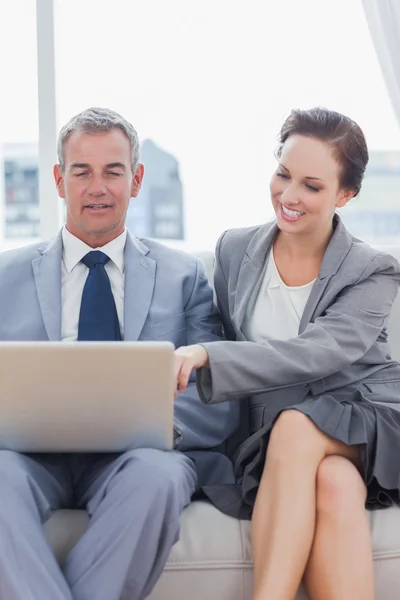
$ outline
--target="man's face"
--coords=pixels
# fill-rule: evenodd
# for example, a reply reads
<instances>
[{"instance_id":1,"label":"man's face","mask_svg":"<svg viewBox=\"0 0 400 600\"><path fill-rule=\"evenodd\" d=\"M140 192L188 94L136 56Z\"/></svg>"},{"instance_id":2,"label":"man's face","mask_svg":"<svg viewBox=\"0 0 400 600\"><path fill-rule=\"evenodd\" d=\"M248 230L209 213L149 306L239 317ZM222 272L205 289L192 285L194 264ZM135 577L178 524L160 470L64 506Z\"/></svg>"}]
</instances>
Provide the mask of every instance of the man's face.
<instances>
[{"instance_id":1,"label":"man's face","mask_svg":"<svg viewBox=\"0 0 400 600\"><path fill-rule=\"evenodd\" d=\"M143 165L139 164L135 173L132 174L130 141L120 129L116 128L107 132L91 133L74 132L67 140L64 149L64 173L59 165L54 166L54 176L59 196L65 199L67 210L66 228L74 235L92 247L101 247L121 234L124 230L126 215L131 197L136 197L139 193L144 171Z\"/></svg>"}]
</instances>

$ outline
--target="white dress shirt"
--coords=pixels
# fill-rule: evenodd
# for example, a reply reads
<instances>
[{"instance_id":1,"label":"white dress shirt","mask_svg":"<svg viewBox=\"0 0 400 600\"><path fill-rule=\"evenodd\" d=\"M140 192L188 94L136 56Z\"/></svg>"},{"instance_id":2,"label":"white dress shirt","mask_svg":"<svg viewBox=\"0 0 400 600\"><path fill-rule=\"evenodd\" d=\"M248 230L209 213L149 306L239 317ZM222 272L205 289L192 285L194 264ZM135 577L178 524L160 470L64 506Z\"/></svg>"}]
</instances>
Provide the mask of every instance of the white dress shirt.
<instances>
[{"instance_id":1,"label":"white dress shirt","mask_svg":"<svg viewBox=\"0 0 400 600\"><path fill-rule=\"evenodd\" d=\"M64 225L62 232L63 246L61 284L62 292L61 341L77 341L78 325L82 294L89 270L80 260L89 252L95 250L99 250L105 253L110 259L104 267L109 277L117 311L122 340L123 336L124 282L124 253L126 238L126 230L112 241L100 248L92 248L69 232Z\"/></svg>"},{"instance_id":2,"label":"white dress shirt","mask_svg":"<svg viewBox=\"0 0 400 600\"><path fill-rule=\"evenodd\" d=\"M270 339L285 340L298 336L300 321L315 279L304 286L287 286L282 280L276 266L272 248L266 265L261 283L255 290L248 304L242 328L244 334L249 341L261 343Z\"/></svg>"}]
</instances>

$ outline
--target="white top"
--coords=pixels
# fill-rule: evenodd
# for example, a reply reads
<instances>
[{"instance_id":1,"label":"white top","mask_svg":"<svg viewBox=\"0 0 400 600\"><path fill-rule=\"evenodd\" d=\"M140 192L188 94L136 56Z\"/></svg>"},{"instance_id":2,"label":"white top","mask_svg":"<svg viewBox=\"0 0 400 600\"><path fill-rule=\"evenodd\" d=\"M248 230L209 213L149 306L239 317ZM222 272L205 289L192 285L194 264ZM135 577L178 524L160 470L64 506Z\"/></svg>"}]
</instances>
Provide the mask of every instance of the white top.
<instances>
[{"instance_id":1,"label":"white top","mask_svg":"<svg viewBox=\"0 0 400 600\"><path fill-rule=\"evenodd\" d=\"M100 248L92 248L69 232L64 225L62 232L63 250L62 255L61 292L62 305L61 326L61 341L77 341L79 316L83 289L89 270L80 260L89 252L95 250L99 250L105 253L111 260L104 266L109 277L114 298L120 326L121 335L123 339L124 279L124 251L126 239L126 230L112 241Z\"/></svg>"},{"instance_id":2,"label":"white top","mask_svg":"<svg viewBox=\"0 0 400 600\"><path fill-rule=\"evenodd\" d=\"M243 333L249 341L261 343L270 339L285 340L293 338L298 335L301 318L315 280L303 286L288 286L282 281L275 263L272 248L264 271L264 275L260 285L254 291L247 307L242 329Z\"/></svg>"}]
</instances>

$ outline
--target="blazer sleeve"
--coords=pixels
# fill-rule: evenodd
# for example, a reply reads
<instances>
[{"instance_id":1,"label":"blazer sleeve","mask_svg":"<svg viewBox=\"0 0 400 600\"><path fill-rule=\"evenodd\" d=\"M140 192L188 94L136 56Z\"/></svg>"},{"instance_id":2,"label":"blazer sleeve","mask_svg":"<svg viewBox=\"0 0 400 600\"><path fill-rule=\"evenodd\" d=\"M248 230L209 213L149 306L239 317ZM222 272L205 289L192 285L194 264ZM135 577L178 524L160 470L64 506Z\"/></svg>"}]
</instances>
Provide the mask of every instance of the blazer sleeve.
<instances>
[{"instance_id":1,"label":"blazer sleeve","mask_svg":"<svg viewBox=\"0 0 400 600\"><path fill-rule=\"evenodd\" d=\"M181 451L212 448L222 444L239 427L239 406L235 403L222 404L214 406L207 406L201 402L196 387L195 380L196 376L193 371L186 391L179 394L175 401L174 428L175 448ZM221 325L219 315L213 303L213 293L206 277L202 263L198 260L195 274L193 276L193 286L185 308L186 330L186 345L210 342L221 339Z\"/></svg>"},{"instance_id":2,"label":"blazer sleeve","mask_svg":"<svg viewBox=\"0 0 400 600\"><path fill-rule=\"evenodd\" d=\"M400 284L400 268L396 260L388 254L379 254L371 261L355 284L342 289L325 313L307 326L303 333L295 338L286 341L274 340L263 343L222 341L203 344L208 353L210 368L202 368L197 375L198 387L201 399L207 403L216 403L246 395L253 395L299 384L306 384L330 376L362 358L375 343L385 327Z\"/></svg>"}]
</instances>

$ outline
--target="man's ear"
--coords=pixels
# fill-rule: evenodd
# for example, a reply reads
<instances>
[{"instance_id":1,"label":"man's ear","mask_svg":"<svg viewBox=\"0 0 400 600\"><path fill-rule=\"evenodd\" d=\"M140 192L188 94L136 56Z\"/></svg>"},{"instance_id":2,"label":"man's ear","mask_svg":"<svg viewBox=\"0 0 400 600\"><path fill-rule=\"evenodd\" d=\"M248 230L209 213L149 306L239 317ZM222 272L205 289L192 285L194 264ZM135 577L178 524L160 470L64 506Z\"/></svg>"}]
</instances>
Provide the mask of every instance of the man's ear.
<instances>
[{"instance_id":1,"label":"man's ear","mask_svg":"<svg viewBox=\"0 0 400 600\"><path fill-rule=\"evenodd\" d=\"M134 175L132 180L131 191L131 197L137 197L138 194L140 190L144 174L144 165L140 163L139 163L137 167Z\"/></svg>"},{"instance_id":2,"label":"man's ear","mask_svg":"<svg viewBox=\"0 0 400 600\"><path fill-rule=\"evenodd\" d=\"M345 206L356 194L356 191L354 190L342 189L339 195L339 197L335 207L340 208L341 208Z\"/></svg>"},{"instance_id":3,"label":"man's ear","mask_svg":"<svg viewBox=\"0 0 400 600\"><path fill-rule=\"evenodd\" d=\"M55 182L59 197L61 198L65 198L64 184L64 180L60 164L56 164L53 169L53 174Z\"/></svg>"}]
</instances>

